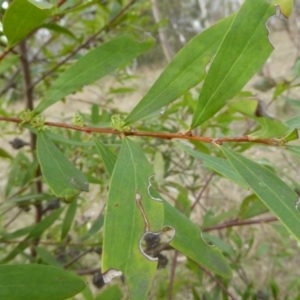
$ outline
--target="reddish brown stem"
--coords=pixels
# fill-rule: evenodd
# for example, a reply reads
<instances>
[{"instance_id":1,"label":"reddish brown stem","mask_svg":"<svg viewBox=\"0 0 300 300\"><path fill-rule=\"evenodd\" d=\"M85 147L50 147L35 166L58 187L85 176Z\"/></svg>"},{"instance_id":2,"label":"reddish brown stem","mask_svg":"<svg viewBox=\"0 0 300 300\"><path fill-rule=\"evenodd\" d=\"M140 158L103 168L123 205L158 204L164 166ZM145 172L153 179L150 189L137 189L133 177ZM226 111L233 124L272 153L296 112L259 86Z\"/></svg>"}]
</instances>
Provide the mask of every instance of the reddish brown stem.
<instances>
[{"instance_id":1,"label":"reddish brown stem","mask_svg":"<svg viewBox=\"0 0 300 300\"><path fill-rule=\"evenodd\" d=\"M225 222L221 224L216 225L204 228L202 231L207 231L218 230L227 228L231 227L240 226L250 225L268 223L277 221L279 220L275 217L269 217L267 218L266 218L250 220L240 221L242 220L236 220Z\"/></svg>"},{"instance_id":2,"label":"reddish brown stem","mask_svg":"<svg viewBox=\"0 0 300 300\"><path fill-rule=\"evenodd\" d=\"M194 136L186 135L182 133L169 133L147 132L132 131L128 132L120 132L114 129L108 128L84 127L77 126L63 123L49 122L45 122L45 126L46 125L53 127L57 127L70 129L84 132L89 133L101 133L114 134L118 135L122 134L126 136L131 136L150 137L170 140L172 139L176 139L193 140L205 143L210 143L221 144L225 142L237 142L242 143L246 142L257 143L263 144L271 146L277 146L278 142L274 138L256 139L253 140L247 136L233 137L228 137L216 138L201 136ZM13 117L4 117L0 116L0 121L4 121L17 123L21 123L22 121L21 119Z\"/></svg>"}]
</instances>

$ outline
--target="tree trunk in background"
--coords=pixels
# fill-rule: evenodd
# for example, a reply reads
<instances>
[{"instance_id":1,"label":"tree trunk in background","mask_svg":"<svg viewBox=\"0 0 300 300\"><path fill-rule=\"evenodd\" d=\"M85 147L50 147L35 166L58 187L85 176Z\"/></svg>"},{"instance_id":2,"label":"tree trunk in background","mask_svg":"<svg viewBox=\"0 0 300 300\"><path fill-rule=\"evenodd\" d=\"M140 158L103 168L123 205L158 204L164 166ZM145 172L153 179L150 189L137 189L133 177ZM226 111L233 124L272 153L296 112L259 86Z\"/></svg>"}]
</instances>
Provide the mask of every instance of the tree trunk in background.
<instances>
[{"instance_id":1,"label":"tree trunk in background","mask_svg":"<svg viewBox=\"0 0 300 300\"><path fill-rule=\"evenodd\" d=\"M168 41L165 29L164 28L160 28L159 31L159 37L162 48L167 61L169 63L172 59L174 55L174 54ZM158 23L161 21L161 17L159 7L157 1L158 0L151 0L152 6L152 11L155 22Z\"/></svg>"}]
</instances>

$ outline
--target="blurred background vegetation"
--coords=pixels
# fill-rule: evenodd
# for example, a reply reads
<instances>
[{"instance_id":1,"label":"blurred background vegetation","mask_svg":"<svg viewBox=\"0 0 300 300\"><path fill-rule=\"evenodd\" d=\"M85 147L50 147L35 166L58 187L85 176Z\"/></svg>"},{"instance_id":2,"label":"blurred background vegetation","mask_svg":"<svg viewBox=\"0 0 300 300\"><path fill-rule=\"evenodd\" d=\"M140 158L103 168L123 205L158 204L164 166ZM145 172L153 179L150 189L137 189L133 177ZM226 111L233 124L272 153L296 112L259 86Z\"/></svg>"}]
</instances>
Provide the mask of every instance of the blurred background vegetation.
<instances>
[{"instance_id":1,"label":"blurred background vegetation","mask_svg":"<svg viewBox=\"0 0 300 300\"><path fill-rule=\"evenodd\" d=\"M109 125L112 114L128 112L143 95L176 53L193 37L222 18L236 11L243 1L239 0L166 0L138 1L129 12L68 59L70 53L93 35L119 12L129 1L84 1L68 0L59 8L61 14L27 38L27 54L30 70L34 99L39 100L45 91L62 72L90 49L124 33L131 33L141 39L146 31L156 38L158 44L145 55L115 72L112 76L68 97L46 112L47 119L70 122L74 113L79 111L86 123ZM179 254L175 264L173 249L167 249L161 252L161 264L149 299L167 299L171 269L175 266L176 271L173 288L173 299L300 299L299 246L278 222L252 226L228 227L214 231L205 237L219 247L230 262L235 274L229 282L216 277ZM185 154L170 143L153 139L143 139L140 143L154 167L160 193L188 215L202 228L237 220L249 220L253 217L271 217L255 196L248 191L239 188L207 169L203 163ZM54 261L87 277L91 287L73 299L114 299L102 294L108 287L104 286L99 267L101 254L103 214L109 179L100 160L89 147L81 147L70 144L59 144L60 149L75 163L84 170L92 186L91 193L81 196L77 201L75 220L62 245L58 243L51 245L46 242L59 240L62 221L55 223L42 238L46 243L41 243L36 256L26 252L13 262L35 261L50 264ZM0 197L1 202L10 201L8 207L1 208L2 236L7 241L0 244L0 256L4 257L14 247L8 241L22 237L22 229L31 225L34 218L32 206L39 200L42 205L44 215L65 204L53 198L45 186L43 196L39 199L24 196L33 192L37 164L29 155L29 135L14 126L0 123L1 148ZM300 74L300 0L296 0L293 15L289 20L271 19L268 24L271 40L275 47L274 54L263 69L246 87L247 93L238 96L250 95L268 106L268 111L280 118L288 118L299 112L299 89L291 87L291 83L298 83ZM24 107L24 79L18 49L0 63L0 115L17 116ZM168 107L167 111L153 119L142 121L139 130L181 132L187 128L201 85ZM299 161L278 150L257 146L243 145L235 147L275 171L299 190ZM203 126L199 134L214 136L231 136L253 131L256 127L251 119L240 115L228 107ZM56 132L75 142L88 141L89 137L80 133L57 129ZM221 155L213 146L194 143L196 149L205 153ZM118 150L118 137L100 136L103 141ZM2 20L8 2L0 0L0 16ZM0 38L0 49L4 52L6 40L3 34ZM194 210L190 210L190 202L198 200L199 204ZM126 294L126 289L120 279L118 286ZM23 145L19 147L15 138L22 139Z\"/></svg>"}]
</instances>

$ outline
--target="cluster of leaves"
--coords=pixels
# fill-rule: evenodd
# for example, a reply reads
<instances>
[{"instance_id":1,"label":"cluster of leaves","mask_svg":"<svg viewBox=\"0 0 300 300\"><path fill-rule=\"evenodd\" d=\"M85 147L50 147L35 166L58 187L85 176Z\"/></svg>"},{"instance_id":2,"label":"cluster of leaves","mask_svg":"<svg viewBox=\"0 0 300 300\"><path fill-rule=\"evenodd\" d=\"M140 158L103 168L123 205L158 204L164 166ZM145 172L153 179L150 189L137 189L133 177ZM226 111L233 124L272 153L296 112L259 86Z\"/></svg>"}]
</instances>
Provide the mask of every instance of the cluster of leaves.
<instances>
[{"instance_id":1,"label":"cluster of leaves","mask_svg":"<svg viewBox=\"0 0 300 300\"><path fill-rule=\"evenodd\" d=\"M265 114L260 102L250 93L240 91L256 72L261 69L273 50L265 24L277 11L288 17L291 11L292 1L276 1L246 0L238 12L224 19L195 37L178 53L134 109L124 118L111 110L92 105L90 114L77 113L74 117L74 125L50 123L41 115L44 111L69 95L125 66L135 58L150 50L155 42L148 34L141 38L140 30L133 29L141 7L135 1L89 2L73 6L68 2L57 5L25 0L14 0L5 12L2 23L7 42L3 68L8 71L15 62L14 48L26 38L40 28L45 28L67 36L73 41L58 50L57 55L63 60L53 67L53 60L44 64L33 61L31 78L36 78L35 67L42 65L43 76L26 89L31 92L38 82L43 82L35 94L43 96L33 110L23 112L18 122L36 136L36 152L31 160L21 149L14 158L2 148L0 155L11 160L11 168L5 191L6 201L1 205L7 210L17 206L20 212L43 204L39 222L8 233L5 223L1 232L1 243L14 245L2 248L0 271L1 282L0 295L3 299L21 299L26 291L29 299L68 299L81 291L85 299L118 299L122 297L119 287L113 285L94 298L90 290L79 277L64 270L73 265L76 272L83 275L84 262L78 260L86 253L101 253L101 269L93 270L95 285L100 286L121 275L127 286L130 299L147 299L157 272L157 267L164 256L159 252L170 249L181 252L187 259L187 271L195 275L197 279L190 291L195 299L200 299L199 293L209 299L234 297L228 289L233 272L243 274L242 259L246 257L254 243L254 234L247 240L229 228L231 223L219 224L225 220L231 220L233 226L270 210L283 224L276 229L285 237L291 236L300 241L297 183L285 173L286 182L281 179L281 173L268 165L251 160L240 154L252 146L239 143L245 141L278 147L299 156L300 146L286 144L297 139L300 115L284 122L269 117ZM209 183L225 177L247 191L251 191L244 200L239 211L228 209L224 211L216 209L204 212L200 227L191 218ZM89 185L96 185L103 195L108 191L105 209L90 226L80 226L74 221L76 214L88 199ZM66 23L76 20L82 11L90 16L78 26L82 36L75 35L72 31L55 23L61 16ZM233 121L241 123L245 119L254 121L240 138L230 137ZM258 293L250 283L245 288L233 284L234 293L246 300ZM287 90L298 86L299 72L291 81L276 86L273 99L277 98ZM227 244L221 239L203 232L216 229L221 225L227 228ZM154 283L161 285L153 298L166 298L166 283ZM203 174L209 174L208 179L202 183L198 172L190 173L190 169L198 167L198 160ZM87 45L91 46L99 36L101 45L83 53L79 52ZM273 281L269 284L274 297L278 297L280 287ZM35 191L35 183L41 183L41 174L46 186L45 192ZM205 288L205 284L210 279L218 284L212 292ZM16 150L28 144L15 139L11 144ZM180 142L167 142L163 139L176 138L190 140L191 144ZM172 235L166 243L160 242L160 236L171 231ZM17 121L2 109L4 121ZM66 64L77 52L76 62L66 69ZM141 144L141 137L152 135L156 137ZM47 56L51 48L44 47L39 48ZM191 91L196 85L199 95L193 96ZM175 158L175 153L184 154L184 160ZM117 134L113 136L98 135L98 132ZM160 110L169 104L168 111L161 114ZM164 197L175 200L174 207ZM53 131L48 128L54 125L61 128ZM177 191L175 198L170 193L171 188ZM49 43L60 36L51 35ZM189 199L193 195L196 201L191 205ZM95 12L95 7L101 11L101 18ZM24 10L29 13L19 21ZM222 145L225 141L237 144ZM22 265L8 265L9 261ZM58 78L49 79L49 73ZM49 241L43 241L46 232ZM172 268L176 267L176 254ZM157 241L152 246L149 239ZM78 254L78 247L85 250ZM102 203L96 199L98 208ZM111 128L105 128L110 121ZM72 50L76 44L78 51Z\"/></svg>"}]
</instances>

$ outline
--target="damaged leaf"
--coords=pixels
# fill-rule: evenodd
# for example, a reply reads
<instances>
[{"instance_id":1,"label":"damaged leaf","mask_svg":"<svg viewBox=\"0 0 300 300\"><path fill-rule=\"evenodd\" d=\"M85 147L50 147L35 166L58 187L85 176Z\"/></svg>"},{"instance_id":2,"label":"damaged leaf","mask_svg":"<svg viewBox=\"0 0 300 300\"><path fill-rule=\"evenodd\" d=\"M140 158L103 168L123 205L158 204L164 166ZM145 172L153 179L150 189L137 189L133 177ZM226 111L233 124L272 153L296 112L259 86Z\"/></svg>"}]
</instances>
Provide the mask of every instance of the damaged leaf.
<instances>
[{"instance_id":1,"label":"damaged leaf","mask_svg":"<svg viewBox=\"0 0 300 300\"><path fill-rule=\"evenodd\" d=\"M125 276L125 280L129 290L130 299L135 300L146 299L156 271L157 266L157 262L149 260L142 252L140 245L142 238L146 231L157 232L161 232L163 225L163 205L161 201L157 201L151 198L150 188L148 179L153 175L153 170L139 146L129 139L124 137L120 152L112 174L109 192L104 225L104 236L102 262L102 273L110 272L111 276L120 275L119 271ZM102 157L108 152L102 152ZM113 274L111 270L117 270Z\"/></svg>"}]
</instances>

